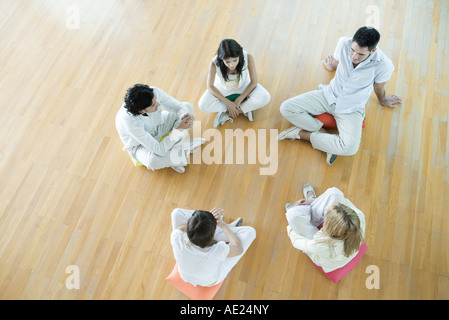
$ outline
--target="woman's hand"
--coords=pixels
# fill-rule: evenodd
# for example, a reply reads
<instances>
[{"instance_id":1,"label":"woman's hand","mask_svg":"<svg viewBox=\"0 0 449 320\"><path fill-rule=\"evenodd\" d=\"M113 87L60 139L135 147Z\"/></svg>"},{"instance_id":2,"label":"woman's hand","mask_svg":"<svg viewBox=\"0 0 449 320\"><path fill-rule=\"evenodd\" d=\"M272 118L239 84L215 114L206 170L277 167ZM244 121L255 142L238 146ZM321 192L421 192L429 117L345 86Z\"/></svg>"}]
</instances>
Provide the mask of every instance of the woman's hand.
<instances>
[{"instance_id":1,"label":"woman's hand","mask_svg":"<svg viewBox=\"0 0 449 320\"><path fill-rule=\"evenodd\" d=\"M316 199L314 198L311 198L307 199L301 199L297 201L294 204L293 202L293 206L308 205L309 205Z\"/></svg>"},{"instance_id":2,"label":"woman's hand","mask_svg":"<svg viewBox=\"0 0 449 320\"><path fill-rule=\"evenodd\" d=\"M235 103L229 100L228 99L225 103L226 107L230 117L233 118L237 118L242 112L242 111L239 106Z\"/></svg>"}]
</instances>

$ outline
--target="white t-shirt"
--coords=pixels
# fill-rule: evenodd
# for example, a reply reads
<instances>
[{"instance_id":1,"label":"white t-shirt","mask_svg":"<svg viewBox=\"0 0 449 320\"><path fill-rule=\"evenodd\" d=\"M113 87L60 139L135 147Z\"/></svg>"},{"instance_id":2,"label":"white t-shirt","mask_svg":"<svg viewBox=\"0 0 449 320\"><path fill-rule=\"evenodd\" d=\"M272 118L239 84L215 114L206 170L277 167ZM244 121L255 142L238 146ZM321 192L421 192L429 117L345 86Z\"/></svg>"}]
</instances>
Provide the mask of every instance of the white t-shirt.
<instances>
[{"instance_id":1,"label":"white t-shirt","mask_svg":"<svg viewBox=\"0 0 449 320\"><path fill-rule=\"evenodd\" d=\"M227 274L222 275L220 265L227 257L230 251L230 246L223 241L219 241L214 245L204 248L194 245L189 239L186 232L184 232L178 229L172 230L171 238L171 242L173 249L175 259L178 265L179 274L183 280L192 284L195 286L212 286L217 284L225 278Z\"/></svg>"},{"instance_id":2,"label":"white t-shirt","mask_svg":"<svg viewBox=\"0 0 449 320\"><path fill-rule=\"evenodd\" d=\"M350 55L351 45L353 41L351 37L344 37L339 39L334 55L335 59L339 61L335 76L328 85L323 86L323 93L329 105L336 104L335 113L351 113L359 110L363 110L372 93L374 83L383 83L389 80L394 70L394 64L379 48L364 61L354 68Z\"/></svg>"}]
</instances>

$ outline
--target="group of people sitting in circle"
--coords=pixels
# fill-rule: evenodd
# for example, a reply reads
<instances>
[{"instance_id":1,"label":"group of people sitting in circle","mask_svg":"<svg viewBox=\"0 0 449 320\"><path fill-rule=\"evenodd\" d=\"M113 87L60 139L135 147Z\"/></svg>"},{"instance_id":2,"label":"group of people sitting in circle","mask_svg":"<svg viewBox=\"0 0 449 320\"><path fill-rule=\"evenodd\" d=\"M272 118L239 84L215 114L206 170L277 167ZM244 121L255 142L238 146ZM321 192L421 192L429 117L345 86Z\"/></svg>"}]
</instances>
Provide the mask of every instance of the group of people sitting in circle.
<instances>
[{"instance_id":1,"label":"group of people sitting in circle","mask_svg":"<svg viewBox=\"0 0 449 320\"><path fill-rule=\"evenodd\" d=\"M402 100L397 95L385 96L385 85L394 71L393 63L377 46L380 39L380 33L373 27L360 27L353 37L341 37L333 55L328 55L323 62L325 68L336 73L329 85L320 85L318 89L286 100L280 105L280 113L294 126L278 134L278 140L300 140L309 141L313 148L326 153L326 162L331 166L338 156L352 156L359 150L366 105L374 89L380 105L392 108ZM194 152L204 143L204 139L186 139L188 129L194 125L193 104L178 101L159 88L141 84L137 84L127 90L123 103L116 116L116 127L124 147L131 157L149 169L156 170L169 167L180 173L184 173L189 154ZM343 267L357 254L364 240L365 226L364 214L349 201L338 188L330 188L318 197L310 183L303 186L303 199L285 205L288 224L287 231L293 246L307 254L313 262L327 272ZM247 250L256 237L255 228L242 225L243 219L239 218L228 224L223 221L223 208L208 210L173 209L171 243L181 279L196 286L213 286L223 281ZM199 100L198 107L204 112L216 113L213 125L214 129L243 115L254 122L255 111L267 105L271 98L269 92L259 83L253 55L247 52L233 39L225 39L220 44L216 55L209 64L206 91ZM328 113L335 118L338 134L329 133L323 127L323 123L313 116ZM174 163L171 154L174 150L179 153L180 162Z\"/></svg>"}]
</instances>

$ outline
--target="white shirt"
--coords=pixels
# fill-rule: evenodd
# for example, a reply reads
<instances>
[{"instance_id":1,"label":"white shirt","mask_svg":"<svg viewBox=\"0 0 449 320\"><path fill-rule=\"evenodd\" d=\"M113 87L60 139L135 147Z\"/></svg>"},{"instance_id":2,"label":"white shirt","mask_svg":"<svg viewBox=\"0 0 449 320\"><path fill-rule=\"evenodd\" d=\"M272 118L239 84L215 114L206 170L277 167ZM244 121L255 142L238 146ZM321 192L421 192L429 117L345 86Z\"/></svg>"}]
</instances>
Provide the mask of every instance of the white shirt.
<instances>
[{"instance_id":1,"label":"white shirt","mask_svg":"<svg viewBox=\"0 0 449 320\"><path fill-rule=\"evenodd\" d=\"M323 94L329 105L336 104L335 113L350 113L363 110L372 93L374 83L383 83L389 80L394 70L394 64L379 48L364 61L354 68L350 55L352 40L350 37L344 37L339 39L334 55L335 59L339 61L335 76L328 85L323 86Z\"/></svg>"},{"instance_id":2,"label":"white shirt","mask_svg":"<svg viewBox=\"0 0 449 320\"><path fill-rule=\"evenodd\" d=\"M125 107L125 102L117 113L115 121L117 131L124 145L123 151L130 151L137 146L142 145L148 150L159 156L165 156L174 145L183 140L187 133L183 130L173 129L169 139L165 139L161 142L155 138L159 133L159 128L163 121L161 115L163 107L167 111L177 113L179 119L175 122L174 127L178 126L183 116L189 112L185 105L167 94L158 88L152 87L157 100L161 105L156 112L148 113L147 116L141 115L135 116L129 113Z\"/></svg>"},{"instance_id":3,"label":"white shirt","mask_svg":"<svg viewBox=\"0 0 449 320\"><path fill-rule=\"evenodd\" d=\"M195 286L212 286L218 284L222 278L226 277L226 273L223 277L220 266L226 259L231 248L223 241L219 241L214 245L204 248L194 245L188 238L187 233L178 229L172 230L171 239L171 243L173 247L174 256L177 263L180 276L183 280L192 284Z\"/></svg>"},{"instance_id":4,"label":"white shirt","mask_svg":"<svg viewBox=\"0 0 449 320\"><path fill-rule=\"evenodd\" d=\"M330 272L342 267L348 263L357 255L358 251L347 257L344 254L344 241L332 239L320 230L314 234L313 239L308 239L305 237L294 232L291 226L288 226L287 231L293 246L298 249L306 253L315 264L322 267L325 272ZM312 213L315 218L322 217L329 207L336 203L340 203L349 207L355 211L359 217L361 230L363 235L365 234L365 218L363 213L352 204L349 200L344 198L344 194L337 188L330 188L325 193L312 203Z\"/></svg>"}]
</instances>

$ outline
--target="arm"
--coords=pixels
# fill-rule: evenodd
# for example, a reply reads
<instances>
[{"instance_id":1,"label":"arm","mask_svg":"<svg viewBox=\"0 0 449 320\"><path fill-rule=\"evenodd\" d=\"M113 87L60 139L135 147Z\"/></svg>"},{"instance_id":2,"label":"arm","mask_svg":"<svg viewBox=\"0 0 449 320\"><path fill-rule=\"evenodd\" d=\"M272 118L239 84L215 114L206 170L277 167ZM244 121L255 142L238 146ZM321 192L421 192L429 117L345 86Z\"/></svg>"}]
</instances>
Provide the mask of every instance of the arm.
<instances>
[{"instance_id":1,"label":"arm","mask_svg":"<svg viewBox=\"0 0 449 320\"><path fill-rule=\"evenodd\" d=\"M379 103L383 106L391 108L395 108L396 107L395 103L400 103L402 102L401 98L395 95L385 97L385 86L386 82L380 83L378 83L374 82L374 91L378 99Z\"/></svg>"},{"instance_id":2,"label":"arm","mask_svg":"<svg viewBox=\"0 0 449 320\"><path fill-rule=\"evenodd\" d=\"M215 208L210 211L213 214L217 221L217 227L221 228L225 234L229 241L230 249L230 251L227 257L232 257L237 256L243 253L243 248L239 239L236 235L232 232L227 224L223 222L223 209L217 209Z\"/></svg>"},{"instance_id":3,"label":"arm","mask_svg":"<svg viewBox=\"0 0 449 320\"><path fill-rule=\"evenodd\" d=\"M172 148L176 144L184 139L187 133L187 131L174 129L171 134L169 139L165 139L161 142L157 141L149 132L145 130L143 123L137 119L132 118L135 116L131 116L125 120L124 127L128 134L129 135L140 144L157 155L162 156L166 155Z\"/></svg>"},{"instance_id":4,"label":"arm","mask_svg":"<svg viewBox=\"0 0 449 320\"><path fill-rule=\"evenodd\" d=\"M294 205L292 206L308 205L310 205L313 201L314 203L315 198L310 198L308 199L302 199L298 200L292 204Z\"/></svg>"},{"instance_id":5,"label":"arm","mask_svg":"<svg viewBox=\"0 0 449 320\"><path fill-rule=\"evenodd\" d=\"M166 93L162 90L156 87L153 87L156 96L158 101L162 105L165 110L176 113L178 116L178 120L174 123L174 128L185 129L192 127L185 124L185 123L181 125L183 119L188 118L185 122L189 121L189 124L193 124L194 119L192 114L190 114L190 111L185 104L180 102Z\"/></svg>"},{"instance_id":6,"label":"arm","mask_svg":"<svg viewBox=\"0 0 449 320\"><path fill-rule=\"evenodd\" d=\"M290 239L292 244L295 248L305 252L312 253L313 251L313 244L314 240L309 240L302 236L295 233L290 225L288 225L287 228L287 233Z\"/></svg>"},{"instance_id":7,"label":"arm","mask_svg":"<svg viewBox=\"0 0 449 320\"><path fill-rule=\"evenodd\" d=\"M248 53L247 58L248 56L248 69L251 81L250 82L243 92L235 101L236 105L239 107L242 102L256 87L258 83L257 71L256 68L254 59L252 55Z\"/></svg>"}]
</instances>

